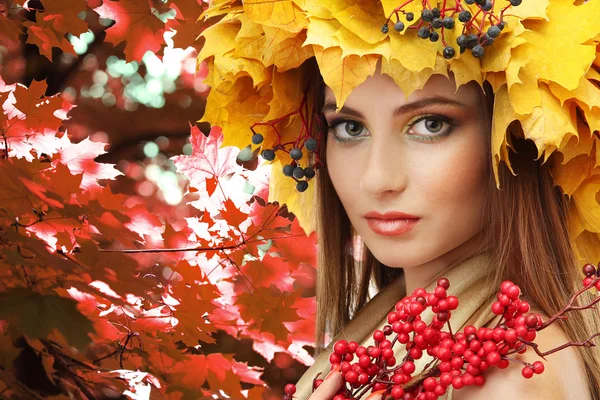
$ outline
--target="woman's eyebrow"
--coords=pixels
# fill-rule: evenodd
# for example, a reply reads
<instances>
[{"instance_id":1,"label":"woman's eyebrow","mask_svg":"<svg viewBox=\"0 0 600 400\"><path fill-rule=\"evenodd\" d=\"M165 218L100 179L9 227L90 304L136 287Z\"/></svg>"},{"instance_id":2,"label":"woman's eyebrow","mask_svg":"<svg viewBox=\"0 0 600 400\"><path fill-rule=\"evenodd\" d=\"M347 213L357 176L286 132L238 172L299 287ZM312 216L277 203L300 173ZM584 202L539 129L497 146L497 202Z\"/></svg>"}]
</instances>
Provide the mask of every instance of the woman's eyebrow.
<instances>
[{"instance_id":1,"label":"woman's eyebrow","mask_svg":"<svg viewBox=\"0 0 600 400\"><path fill-rule=\"evenodd\" d=\"M437 96L435 97L430 97L404 104L395 109L393 113L393 117L396 117L402 114L417 110L432 105L451 105L466 108L470 107L469 105L446 97ZM346 114L360 118L364 118L363 114L357 110L344 105L339 112L341 114ZM329 101L325 103L325 104L322 110L323 113L330 111L335 112L337 107L335 102Z\"/></svg>"}]
</instances>

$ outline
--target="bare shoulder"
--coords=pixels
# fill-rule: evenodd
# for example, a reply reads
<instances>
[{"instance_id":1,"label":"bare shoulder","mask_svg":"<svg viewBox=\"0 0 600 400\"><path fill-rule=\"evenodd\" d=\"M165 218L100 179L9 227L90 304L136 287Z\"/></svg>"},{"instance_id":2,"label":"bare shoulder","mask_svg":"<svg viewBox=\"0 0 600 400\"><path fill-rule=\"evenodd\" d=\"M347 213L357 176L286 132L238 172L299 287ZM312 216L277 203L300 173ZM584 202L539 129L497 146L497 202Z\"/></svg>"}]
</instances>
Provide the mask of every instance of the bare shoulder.
<instances>
[{"instance_id":1,"label":"bare shoulder","mask_svg":"<svg viewBox=\"0 0 600 400\"><path fill-rule=\"evenodd\" d=\"M545 366L545 372L526 380L521 374L523 366L516 362L510 362L509 367L503 370L496 368L491 368L485 372L486 383L481 387L470 387L454 391L452 400L472 400L484 398L488 400L503 400L507 399L520 400L558 400L569 399L588 400L592 398L589 391L586 373L581 359L573 347L568 347L546 357L547 361L543 361L531 348L524 354L516 354L512 357L518 360L530 363L541 360ZM540 331L535 341L539 346L540 351L544 352L570 342L564 331L555 323Z\"/></svg>"}]
</instances>

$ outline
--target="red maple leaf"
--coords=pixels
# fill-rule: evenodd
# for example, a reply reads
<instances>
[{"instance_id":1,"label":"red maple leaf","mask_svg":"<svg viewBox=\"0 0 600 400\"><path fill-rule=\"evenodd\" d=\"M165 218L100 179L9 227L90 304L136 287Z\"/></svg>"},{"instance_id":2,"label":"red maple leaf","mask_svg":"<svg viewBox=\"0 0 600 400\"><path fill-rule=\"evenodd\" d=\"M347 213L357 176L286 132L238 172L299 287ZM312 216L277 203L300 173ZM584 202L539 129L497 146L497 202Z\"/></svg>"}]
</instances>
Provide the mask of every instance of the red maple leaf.
<instances>
[{"instance_id":1,"label":"red maple leaf","mask_svg":"<svg viewBox=\"0 0 600 400\"><path fill-rule=\"evenodd\" d=\"M236 158L240 150L234 146L229 146L222 149L223 137L222 129L218 127L213 127L208 136L204 135L196 125L191 128L191 135L190 140L192 147L192 154L188 156L176 156L172 158L179 171L189 177L191 186L197 188L202 187L202 182L208 179L215 177L219 179L241 171L241 167L236 162Z\"/></svg>"},{"instance_id":2,"label":"red maple leaf","mask_svg":"<svg viewBox=\"0 0 600 400\"><path fill-rule=\"evenodd\" d=\"M68 32L76 36L88 31L88 24L83 20L78 18L78 14L88 9L84 0L45 0L41 2L45 8L36 13L36 21L40 24L45 23L53 28L55 31L63 34Z\"/></svg>"},{"instance_id":3,"label":"red maple leaf","mask_svg":"<svg viewBox=\"0 0 600 400\"><path fill-rule=\"evenodd\" d=\"M25 127L29 130L36 132L42 132L46 129L57 130L62 125L63 120L55 115L55 112L62 109L63 101L58 95L49 96L45 96L47 85L46 81L37 81L33 80L28 88L20 84L17 84L13 93L16 100L14 107L20 111L26 116L25 123Z\"/></svg>"},{"instance_id":4,"label":"red maple leaf","mask_svg":"<svg viewBox=\"0 0 600 400\"><path fill-rule=\"evenodd\" d=\"M106 30L106 41L111 43L116 46L124 41L126 42L124 51L127 62L134 61L140 61L146 52L150 51L154 53L159 53L165 45L164 37L165 25L158 17L158 13L165 10L152 10L148 0L124 0L118 1L104 0L103 5L94 10L103 18L108 18L114 20L115 24Z\"/></svg>"}]
</instances>

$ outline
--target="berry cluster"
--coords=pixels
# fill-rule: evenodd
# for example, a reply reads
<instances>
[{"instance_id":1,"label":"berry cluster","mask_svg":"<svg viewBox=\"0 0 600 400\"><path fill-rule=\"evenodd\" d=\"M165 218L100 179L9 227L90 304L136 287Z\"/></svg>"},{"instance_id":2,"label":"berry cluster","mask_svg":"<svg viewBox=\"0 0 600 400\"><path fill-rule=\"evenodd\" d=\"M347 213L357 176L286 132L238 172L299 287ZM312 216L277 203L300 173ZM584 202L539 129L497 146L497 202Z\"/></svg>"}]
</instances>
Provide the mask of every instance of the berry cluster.
<instances>
[{"instance_id":1,"label":"berry cluster","mask_svg":"<svg viewBox=\"0 0 600 400\"><path fill-rule=\"evenodd\" d=\"M311 136L311 132L316 129L319 132L321 121L316 110L310 111L308 105L308 98L309 88L307 87L304 92L303 98L297 109L274 120L266 122L257 122L250 127L252 134L252 144L261 146L264 140L264 136L255 129L260 126L270 128L274 133L277 138L277 143L270 148L262 148L261 155L267 161L275 161L277 151L288 153L292 160L291 163L283 166L282 171L284 175L293 179L296 183L296 189L300 192L305 192L308 188L309 182L315 175L315 169L325 165L318 156L319 140ZM283 123L289 123L290 118L299 118L302 124L300 131L296 138L293 142L281 143L281 135L278 129L278 124ZM301 160L308 159L306 168L301 166ZM286 149L287 145L291 145L291 150ZM311 158L315 160L311 163Z\"/></svg>"},{"instance_id":2,"label":"berry cluster","mask_svg":"<svg viewBox=\"0 0 600 400\"><path fill-rule=\"evenodd\" d=\"M303 168L296 162L304 156L301 148L294 147L289 151L290 156L293 160L291 164L283 165L283 175L297 179L296 188L299 192L304 192L308 187L308 179L315 177L315 172L313 167L307 167ZM318 148L317 140L313 138L309 138L304 142L303 146L307 151L316 152ZM263 149L261 155L265 160L272 161L275 159L275 149ZM254 133L252 137L252 143L258 145L262 143L264 138L260 133ZM299 180L303 178L307 178L307 180Z\"/></svg>"},{"instance_id":3,"label":"berry cluster","mask_svg":"<svg viewBox=\"0 0 600 400\"><path fill-rule=\"evenodd\" d=\"M423 39L428 39L432 42L438 42L440 38L444 47L442 54L447 59L453 58L456 54L456 49L445 41L445 30L455 29L455 16L463 26L462 33L457 37L456 41L461 54L468 48L474 57L481 58L485 54L484 47L493 44L505 26L503 19L504 12L512 6L519 6L523 0L510 0L508 5L500 10L499 16L495 15L493 9L494 5L492 0L457 0L453 6L442 9L430 6L428 0L422 0L422 9L419 22L408 28L417 30L417 36ZM381 28L382 32L387 34L393 16L395 15L396 21L393 26L397 32L405 31L405 25L400 19L400 14L404 15L406 21L410 22L415 19L414 13L405 11L406 6L417 0L408 0L394 10ZM469 5L475 4L477 10L474 14L463 6L463 3ZM482 29L486 19L490 25L487 30Z\"/></svg>"},{"instance_id":4,"label":"berry cluster","mask_svg":"<svg viewBox=\"0 0 600 400\"><path fill-rule=\"evenodd\" d=\"M399 301L387 316L387 322L382 329L373 333L374 344L364 347L353 341L340 340L335 343L329 358L331 369L340 369L344 383L333 400L359 399L367 393L385 390L385 398L409 400L434 400L444 395L451 386L455 389L486 383L483 372L492 367L506 369L511 361L522 365L521 375L527 379L544 372L545 366L541 361L527 363L510 356L516 353L523 354L531 347L541 358L571 345L594 347L592 341L599 333L580 343L572 343L541 353L534 342L537 332L564 316L566 312L594 307L600 300L598 296L589 304L577 307L573 305L576 298L591 288L600 289L600 268L587 263L583 268L584 286L561 311L545 322L539 314L530 313L530 305L522 299L520 287L510 281L503 281L490 310L501 318L494 328L466 326L462 332L453 333L450 324L452 313L459 305L458 298L447 293L451 283L445 278L439 279L433 292L429 293L423 288L416 289L413 294ZM415 361L421 359L426 353L431 358L421 374L415 374ZM393 346L398 343L406 348L406 354L402 360L396 360ZM284 400L291 400L296 389L292 383L285 388ZM428 308L434 315L429 324L421 317ZM321 385L324 380L314 378L313 391ZM448 331L443 330L447 324Z\"/></svg>"}]
</instances>

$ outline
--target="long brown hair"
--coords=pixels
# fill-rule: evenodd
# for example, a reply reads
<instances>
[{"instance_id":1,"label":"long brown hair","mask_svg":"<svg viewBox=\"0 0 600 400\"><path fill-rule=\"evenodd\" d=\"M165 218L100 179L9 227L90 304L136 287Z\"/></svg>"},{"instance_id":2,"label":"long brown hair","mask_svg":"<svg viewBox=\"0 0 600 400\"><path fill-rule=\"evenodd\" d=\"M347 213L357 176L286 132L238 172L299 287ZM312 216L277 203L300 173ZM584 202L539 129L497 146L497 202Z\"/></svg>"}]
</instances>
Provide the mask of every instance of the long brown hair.
<instances>
[{"instance_id":1,"label":"long brown hair","mask_svg":"<svg viewBox=\"0 0 600 400\"><path fill-rule=\"evenodd\" d=\"M515 151L509 156L516 176L502 163L499 167L500 191L491 172L491 152L488 152L488 180L485 213L487 225L484 247L491 249L492 262L496 267L488 277L487 287L498 287L503 280L509 279L518 284L529 299L547 315L556 314L569 300L582 280L581 267L576 260L569 236L567 213L569 200L553 183L548 164L536 159L537 151L532 141L525 140L519 124L510 125L511 143ZM317 170L317 223L318 245L317 318L316 355L325 349L326 335L330 338L335 336L369 300L369 287L372 283L379 291L403 273L402 268L390 268L379 262L364 244L362 249L353 249L354 230L332 183L326 166ZM600 312L592 309L581 312L572 312L567 320L561 321L561 327L572 341L581 341L600 331ZM600 399L600 351L597 347L591 348L575 347L584 363L593 399ZM320 110L324 101L324 84L315 63L307 68L315 82L313 95L316 109ZM486 81L481 96L491 125L493 98L492 87ZM320 139L320 158L325 161L326 141L326 125L323 120L321 132L316 132ZM366 257L361 261L356 261L351 252L361 251ZM491 149L491 134L486 134L486 146ZM594 297L589 293L580 303L588 302ZM400 292L399 299L406 294Z\"/></svg>"}]
</instances>

